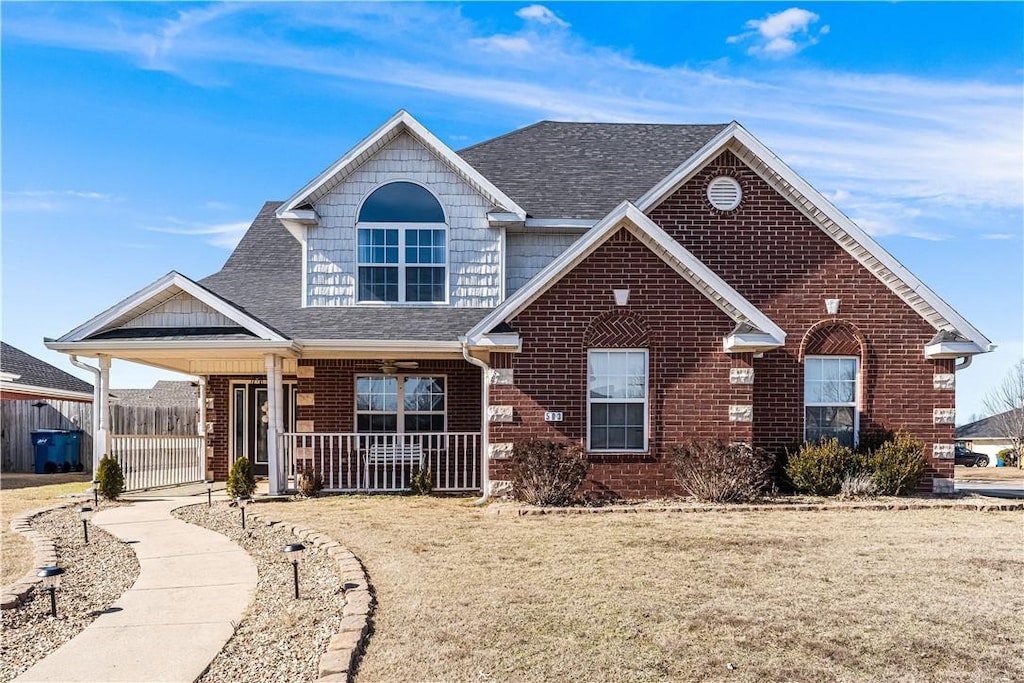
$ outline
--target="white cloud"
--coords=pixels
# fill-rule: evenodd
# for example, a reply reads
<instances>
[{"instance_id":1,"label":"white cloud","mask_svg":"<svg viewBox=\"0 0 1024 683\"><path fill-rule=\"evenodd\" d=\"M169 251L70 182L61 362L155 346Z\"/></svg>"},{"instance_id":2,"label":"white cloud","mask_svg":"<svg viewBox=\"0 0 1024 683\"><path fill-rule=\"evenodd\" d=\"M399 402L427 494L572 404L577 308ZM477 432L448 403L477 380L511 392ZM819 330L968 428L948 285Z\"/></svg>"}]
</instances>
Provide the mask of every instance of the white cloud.
<instances>
[{"instance_id":1,"label":"white cloud","mask_svg":"<svg viewBox=\"0 0 1024 683\"><path fill-rule=\"evenodd\" d=\"M526 21L533 21L541 24L550 25L554 25L563 28L567 28L571 25L559 17L550 9L542 5L536 4L522 8L516 12L516 16Z\"/></svg>"},{"instance_id":2,"label":"white cloud","mask_svg":"<svg viewBox=\"0 0 1024 683\"><path fill-rule=\"evenodd\" d=\"M527 38L520 36L513 36L497 34L486 38L471 39L470 43L488 51L518 53L526 53L532 51L532 46L530 42Z\"/></svg>"},{"instance_id":3,"label":"white cloud","mask_svg":"<svg viewBox=\"0 0 1024 683\"><path fill-rule=\"evenodd\" d=\"M5 190L2 194L3 200L3 207L5 211L27 212L54 212L69 211L81 206L83 201L92 202L110 203L122 200L111 194L91 191L73 190L32 190L10 191Z\"/></svg>"},{"instance_id":4,"label":"white cloud","mask_svg":"<svg viewBox=\"0 0 1024 683\"><path fill-rule=\"evenodd\" d=\"M237 244L250 226L250 222L246 221L212 224L203 224L171 219L167 219L171 226L145 227L146 231L170 234L207 237L206 243L213 246L226 249L233 249Z\"/></svg>"},{"instance_id":5,"label":"white cloud","mask_svg":"<svg viewBox=\"0 0 1024 683\"><path fill-rule=\"evenodd\" d=\"M793 7L777 13L769 15L762 19L752 19L747 21L744 26L748 30L743 33L727 38L728 43L752 42L746 53L753 55L777 59L790 56L809 46L816 44L821 36L827 34L831 28L824 24L815 35L811 33L810 26L818 22L819 15L804 9Z\"/></svg>"},{"instance_id":6,"label":"white cloud","mask_svg":"<svg viewBox=\"0 0 1024 683\"><path fill-rule=\"evenodd\" d=\"M980 238L984 240L1013 240L1020 236L1009 233L986 233L980 235Z\"/></svg>"}]
</instances>

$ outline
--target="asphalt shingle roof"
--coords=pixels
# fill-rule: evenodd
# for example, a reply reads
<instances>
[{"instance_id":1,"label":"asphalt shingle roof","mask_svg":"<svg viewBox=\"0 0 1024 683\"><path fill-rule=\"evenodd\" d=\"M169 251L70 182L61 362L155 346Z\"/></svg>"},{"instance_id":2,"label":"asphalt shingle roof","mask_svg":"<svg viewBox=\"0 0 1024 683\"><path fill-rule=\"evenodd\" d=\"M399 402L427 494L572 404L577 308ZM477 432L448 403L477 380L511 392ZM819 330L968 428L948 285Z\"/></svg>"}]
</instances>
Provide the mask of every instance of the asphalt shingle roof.
<instances>
[{"instance_id":1,"label":"asphalt shingle roof","mask_svg":"<svg viewBox=\"0 0 1024 683\"><path fill-rule=\"evenodd\" d=\"M188 381L168 381L164 380L156 382L152 388L144 389L111 389L111 402L119 405L141 407L172 407L176 406L195 407L199 396L199 389L195 383Z\"/></svg>"},{"instance_id":2,"label":"asphalt shingle roof","mask_svg":"<svg viewBox=\"0 0 1024 683\"><path fill-rule=\"evenodd\" d=\"M54 366L24 352L4 342L0 342L0 370L6 373L15 374L21 376L13 382L20 384L66 391L93 393L92 385Z\"/></svg>"},{"instance_id":3,"label":"asphalt shingle roof","mask_svg":"<svg viewBox=\"0 0 1024 683\"><path fill-rule=\"evenodd\" d=\"M960 439L995 438L1008 438L1008 435L1003 427L1005 423L1001 418L1008 415L1013 411L1006 411L1006 412L991 416L956 428L955 433L955 438Z\"/></svg>"},{"instance_id":4,"label":"asphalt shingle roof","mask_svg":"<svg viewBox=\"0 0 1024 683\"><path fill-rule=\"evenodd\" d=\"M624 200L635 201L687 160L724 128L727 124L694 125L580 123L543 121L461 150L457 153L528 212L531 217L554 218L600 219Z\"/></svg>"}]
</instances>

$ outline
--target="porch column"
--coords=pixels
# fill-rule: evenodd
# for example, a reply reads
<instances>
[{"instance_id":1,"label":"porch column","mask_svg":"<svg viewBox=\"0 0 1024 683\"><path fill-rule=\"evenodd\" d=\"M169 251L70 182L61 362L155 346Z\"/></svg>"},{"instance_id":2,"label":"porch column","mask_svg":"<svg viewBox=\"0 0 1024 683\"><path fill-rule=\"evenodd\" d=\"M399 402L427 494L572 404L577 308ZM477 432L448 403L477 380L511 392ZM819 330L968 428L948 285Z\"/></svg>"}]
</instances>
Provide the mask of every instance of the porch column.
<instances>
[{"instance_id":1,"label":"porch column","mask_svg":"<svg viewBox=\"0 0 1024 683\"><path fill-rule=\"evenodd\" d=\"M97 415L93 454L93 476L95 477L98 472L100 460L103 455L111 454L111 444L109 424L110 418L109 400L111 359L109 356L100 354L98 358L100 374L99 379L98 402L95 408Z\"/></svg>"},{"instance_id":2,"label":"porch column","mask_svg":"<svg viewBox=\"0 0 1024 683\"><path fill-rule=\"evenodd\" d=\"M267 440L268 475L268 486L270 495L278 495L283 487L282 465L278 449L280 428L283 423L281 415L281 399L283 395L281 361L280 357L269 353L265 358L268 391L267 396L268 405L267 416L268 421Z\"/></svg>"}]
</instances>

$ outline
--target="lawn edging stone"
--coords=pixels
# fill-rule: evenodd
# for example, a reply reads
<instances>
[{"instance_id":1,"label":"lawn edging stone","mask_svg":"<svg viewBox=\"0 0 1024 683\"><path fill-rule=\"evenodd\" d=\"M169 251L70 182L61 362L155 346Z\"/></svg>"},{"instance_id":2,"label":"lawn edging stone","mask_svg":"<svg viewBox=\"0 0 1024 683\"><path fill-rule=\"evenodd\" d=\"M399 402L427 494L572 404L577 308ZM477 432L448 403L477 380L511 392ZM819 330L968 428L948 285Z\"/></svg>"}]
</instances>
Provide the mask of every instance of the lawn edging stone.
<instances>
[{"instance_id":1,"label":"lawn edging stone","mask_svg":"<svg viewBox=\"0 0 1024 683\"><path fill-rule=\"evenodd\" d=\"M12 519L10 528L24 537L33 544L33 567L26 574L16 581L0 589L0 609L4 610L17 608L26 603L41 580L36 574L40 567L56 565L57 561L55 540L33 529L33 521L36 517L59 509L71 507L82 502L77 500L61 502L26 512Z\"/></svg>"},{"instance_id":2,"label":"lawn edging stone","mask_svg":"<svg viewBox=\"0 0 1024 683\"><path fill-rule=\"evenodd\" d=\"M844 501L817 503L747 504L721 504L717 505L693 503L686 503L655 505L611 505L591 507L578 506L572 507L543 507L503 503L490 504L486 512L491 515L518 516L633 513L707 513L841 511L898 511L932 509L938 508L965 511L987 512L1024 511L1024 502L995 502L994 498L981 501L969 502L954 500L907 501L895 502L856 502Z\"/></svg>"},{"instance_id":3,"label":"lawn edging stone","mask_svg":"<svg viewBox=\"0 0 1024 683\"><path fill-rule=\"evenodd\" d=\"M355 555L344 546L323 532L304 525L285 522L261 513L253 513L250 517L269 526L278 525L300 539L327 552L330 557L334 559L344 592L344 600L340 630L331 640L326 651L319 659L319 682L348 681L354 675L356 666L365 648L370 632L370 619L375 606L375 600L369 586L369 581L364 567Z\"/></svg>"}]
</instances>

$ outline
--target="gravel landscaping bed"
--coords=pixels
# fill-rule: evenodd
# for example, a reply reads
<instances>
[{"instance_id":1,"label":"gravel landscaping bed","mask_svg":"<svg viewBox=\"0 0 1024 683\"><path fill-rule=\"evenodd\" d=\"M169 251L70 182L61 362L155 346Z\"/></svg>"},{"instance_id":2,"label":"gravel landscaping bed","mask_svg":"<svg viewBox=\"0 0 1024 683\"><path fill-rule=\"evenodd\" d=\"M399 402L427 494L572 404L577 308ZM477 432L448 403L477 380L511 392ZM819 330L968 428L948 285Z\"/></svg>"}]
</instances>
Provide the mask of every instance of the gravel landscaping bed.
<instances>
[{"instance_id":1,"label":"gravel landscaping bed","mask_svg":"<svg viewBox=\"0 0 1024 683\"><path fill-rule=\"evenodd\" d=\"M66 570L56 594L58 618L51 618L49 592L38 588L29 602L19 608L2 611L3 632L0 647L0 681L10 681L79 633L134 583L139 573L139 564L131 547L89 523L89 544L84 544L82 524L76 507L51 511L33 519L33 529L54 539L59 565Z\"/></svg>"},{"instance_id":2,"label":"gravel landscaping bed","mask_svg":"<svg viewBox=\"0 0 1024 683\"><path fill-rule=\"evenodd\" d=\"M199 681L312 681L317 679L319 659L340 627L345 596L335 561L327 553L307 543L299 568L300 599L294 600L293 568L281 550L285 545L299 541L283 528L247 520L247 530L241 530L241 511L224 503L215 503L212 509L203 504L178 509L174 513L179 519L223 534L246 550L257 566L258 582L254 599L232 637Z\"/></svg>"}]
</instances>

